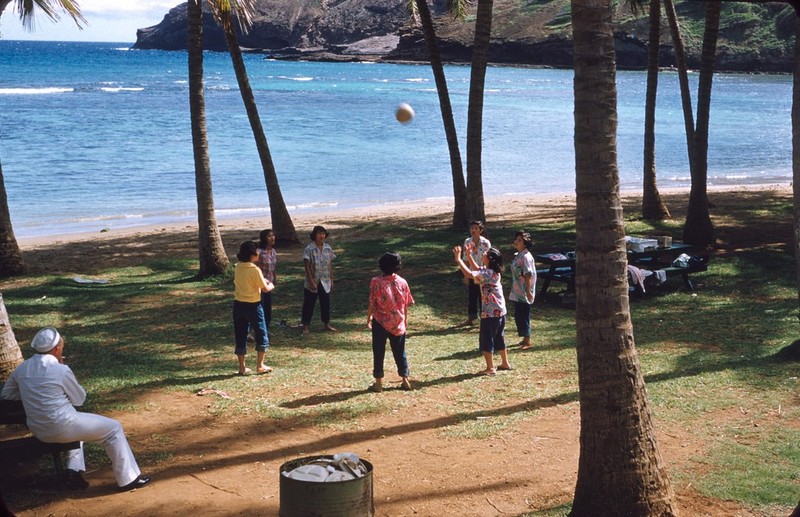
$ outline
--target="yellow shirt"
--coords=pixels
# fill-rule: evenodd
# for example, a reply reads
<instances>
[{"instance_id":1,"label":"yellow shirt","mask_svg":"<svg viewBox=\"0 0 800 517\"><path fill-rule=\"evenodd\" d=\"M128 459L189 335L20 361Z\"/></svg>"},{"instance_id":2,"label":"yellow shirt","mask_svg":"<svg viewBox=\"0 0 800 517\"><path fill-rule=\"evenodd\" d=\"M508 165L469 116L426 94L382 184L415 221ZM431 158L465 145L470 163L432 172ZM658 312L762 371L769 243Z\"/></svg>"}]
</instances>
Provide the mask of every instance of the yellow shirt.
<instances>
[{"instance_id":1,"label":"yellow shirt","mask_svg":"<svg viewBox=\"0 0 800 517\"><path fill-rule=\"evenodd\" d=\"M267 287L266 281L260 268L255 264L251 262L244 263L238 262L235 267L234 281L235 289L235 300L242 302L255 303L261 301L261 289Z\"/></svg>"}]
</instances>

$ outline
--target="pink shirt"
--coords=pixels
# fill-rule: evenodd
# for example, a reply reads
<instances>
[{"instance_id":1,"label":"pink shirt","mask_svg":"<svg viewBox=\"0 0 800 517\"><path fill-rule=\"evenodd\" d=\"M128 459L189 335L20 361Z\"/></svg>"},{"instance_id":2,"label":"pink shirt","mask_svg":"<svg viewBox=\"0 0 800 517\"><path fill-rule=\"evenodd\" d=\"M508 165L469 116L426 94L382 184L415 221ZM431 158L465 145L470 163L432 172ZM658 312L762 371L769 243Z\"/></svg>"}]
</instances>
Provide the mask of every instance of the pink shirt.
<instances>
[{"instance_id":1,"label":"pink shirt","mask_svg":"<svg viewBox=\"0 0 800 517\"><path fill-rule=\"evenodd\" d=\"M400 276L394 274L377 276L371 279L370 284L369 306L374 320L378 323L388 332L399 337L406 333L406 316L407 306L414 303L408 283Z\"/></svg>"},{"instance_id":2,"label":"pink shirt","mask_svg":"<svg viewBox=\"0 0 800 517\"><path fill-rule=\"evenodd\" d=\"M277 259L277 256L275 248L265 249L259 248L259 257L256 263L260 268L265 278L275 284L275 275Z\"/></svg>"}]
</instances>

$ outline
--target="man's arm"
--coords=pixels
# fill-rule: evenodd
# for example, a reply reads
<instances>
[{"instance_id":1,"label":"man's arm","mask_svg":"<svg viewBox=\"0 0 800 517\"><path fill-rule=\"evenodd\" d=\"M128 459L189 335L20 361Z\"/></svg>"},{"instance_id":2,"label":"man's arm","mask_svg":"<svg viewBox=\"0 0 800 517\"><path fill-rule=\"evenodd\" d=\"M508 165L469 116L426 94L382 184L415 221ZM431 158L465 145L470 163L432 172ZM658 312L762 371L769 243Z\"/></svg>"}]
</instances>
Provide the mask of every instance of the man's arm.
<instances>
[{"instance_id":1,"label":"man's arm","mask_svg":"<svg viewBox=\"0 0 800 517\"><path fill-rule=\"evenodd\" d=\"M0 394L0 399L15 400L21 400L21 398L18 385L12 373L12 374L8 380L4 385Z\"/></svg>"},{"instance_id":2,"label":"man's arm","mask_svg":"<svg viewBox=\"0 0 800 517\"><path fill-rule=\"evenodd\" d=\"M64 390L70 402L74 406L81 406L84 402L86 398L86 393L82 386L78 382L70 368L66 366L66 372L64 376L63 383Z\"/></svg>"}]
</instances>

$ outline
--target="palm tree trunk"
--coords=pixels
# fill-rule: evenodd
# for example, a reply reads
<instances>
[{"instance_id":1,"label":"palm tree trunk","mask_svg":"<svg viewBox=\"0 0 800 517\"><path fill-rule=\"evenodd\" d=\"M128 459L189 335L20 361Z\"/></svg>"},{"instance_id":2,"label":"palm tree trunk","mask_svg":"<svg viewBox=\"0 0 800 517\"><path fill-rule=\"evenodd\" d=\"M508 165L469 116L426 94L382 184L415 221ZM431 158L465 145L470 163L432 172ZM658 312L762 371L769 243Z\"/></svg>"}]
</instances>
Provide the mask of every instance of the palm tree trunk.
<instances>
[{"instance_id":1,"label":"palm tree trunk","mask_svg":"<svg viewBox=\"0 0 800 517\"><path fill-rule=\"evenodd\" d=\"M616 150L617 121L614 42L612 20L612 0L572 0L574 67L576 186L576 321L581 423L578 474L571 516L624 515L628 516L675 515L674 496L657 446L643 377L634 342L626 278L627 257L624 242L623 212L620 199Z\"/></svg>"},{"instance_id":2,"label":"palm tree trunk","mask_svg":"<svg viewBox=\"0 0 800 517\"><path fill-rule=\"evenodd\" d=\"M467 209L466 190L462 161L458 143L458 139L446 79L430 10L426 0L415 0L417 7L429 55L430 62L437 90L442 118L449 151L454 195L454 206L452 224L453 230L464 230L469 225L469 217Z\"/></svg>"},{"instance_id":3,"label":"palm tree trunk","mask_svg":"<svg viewBox=\"0 0 800 517\"><path fill-rule=\"evenodd\" d=\"M2 164L0 164L0 277L6 277L20 274L25 271L25 266L21 252L14 234L7 198L2 169Z\"/></svg>"},{"instance_id":4,"label":"palm tree trunk","mask_svg":"<svg viewBox=\"0 0 800 517\"><path fill-rule=\"evenodd\" d=\"M0 293L0 383L6 382L8 378L13 371L23 360L23 356L19 347L12 329L7 311L3 300L2 293Z\"/></svg>"},{"instance_id":5,"label":"palm tree trunk","mask_svg":"<svg viewBox=\"0 0 800 517\"><path fill-rule=\"evenodd\" d=\"M795 23L795 58L793 76L793 91L791 117L792 131L792 160L793 180L792 185L793 189L794 251L796 266L796 283L798 291L798 301L800 305L800 18ZM800 503L797 511L800 515ZM800 311L797 316L800 317Z\"/></svg>"},{"instance_id":6,"label":"palm tree trunk","mask_svg":"<svg viewBox=\"0 0 800 517\"><path fill-rule=\"evenodd\" d=\"M200 278L224 273L230 264L224 249L215 217L206 124L203 78L203 16L201 0L187 0L188 18L188 49L190 106L198 215Z\"/></svg>"},{"instance_id":7,"label":"palm tree trunk","mask_svg":"<svg viewBox=\"0 0 800 517\"><path fill-rule=\"evenodd\" d=\"M797 506L788 517L800 517L800 501Z\"/></svg>"},{"instance_id":8,"label":"palm tree trunk","mask_svg":"<svg viewBox=\"0 0 800 517\"><path fill-rule=\"evenodd\" d=\"M289 243L299 243L296 231L281 192L275 168L258 110L234 27L229 13L223 13L228 19L223 21L223 29L242 98L248 117L256 144L264 175L269 202L272 228L276 235L276 240Z\"/></svg>"},{"instance_id":9,"label":"palm tree trunk","mask_svg":"<svg viewBox=\"0 0 800 517\"><path fill-rule=\"evenodd\" d=\"M488 60L488 50L491 32L493 0L478 0L471 70L468 109L467 138L467 207L470 220L485 220L485 211L482 181L482 121L484 97L485 77Z\"/></svg>"},{"instance_id":10,"label":"palm tree trunk","mask_svg":"<svg viewBox=\"0 0 800 517\"><path fill-rule=\"evenodd\" d=\"M674 5L673 0L664 0L664 7L667 17L673 43L676 63L676 67L678 71L679 82L687 145L688 160L691 172L692 167L694 143L694 119L688 75L688 68L686 60L686 53Z\"/></svg>"},{"instance_id":11,"label":"palm tree trunk","mask_svg":"<svg viewBox=\"0 0 800 517\"><path fill-rule=\"evenodd\" d=\"M648 61L645 111L644 144L643 185L642 212L644 219L659 221L670 217L670 213L663 201L657 188L655 155L655 118L658 83L660 38L660 23L661 13L660 0L650 0L650 28L648 44Z\"/></svg>"},{"instance_id":12,"label":"palm tree trunk","mask_svg":"<svg viewBox=\"0 0 800 517\"><path fill-rule=\"evenodd\" d=\"M691 185L687 217L683 230L683 239L684 243L700 246L714 245L714 229L710 217L707 193L708 139L712 83L719 26L721 2L706 2L706 19L698 89L697 126L694 135L694 152L691 170Z\"/></svg>"},{"instance_id":13,"label":"palm tree trunk","mask_svg":"<svg viewBox=\"0 0 800 517\"><path fill-rule=\"evenodd\" d=\"M0 165L0 277L6 277L20 274L25 271L25 265L17 242L14 233L10 215L1 164ZM23 14L23 24L32 19L33 14L36 9L43 12L52 19L57 19L52 9L45 9L41 2L18 2L18 6ZM76 3L61 1L55 2L68 13L79 26L81 21L85 21ZM6 8L12 0L0 0L0 19Z\"/></svg>"}]
</instances>

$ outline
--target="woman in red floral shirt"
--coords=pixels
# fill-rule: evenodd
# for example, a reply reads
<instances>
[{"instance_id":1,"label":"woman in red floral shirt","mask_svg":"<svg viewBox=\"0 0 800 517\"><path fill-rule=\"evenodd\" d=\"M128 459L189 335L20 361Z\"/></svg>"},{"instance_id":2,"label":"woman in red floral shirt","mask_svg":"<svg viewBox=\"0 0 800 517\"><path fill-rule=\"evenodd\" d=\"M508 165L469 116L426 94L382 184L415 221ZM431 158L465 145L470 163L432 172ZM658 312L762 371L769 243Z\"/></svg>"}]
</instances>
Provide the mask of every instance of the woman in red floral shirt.
<instances>
[{"instance_id":1,"label":"woman in red floral shirt","mask_svg":"<svg viewBox=\"0 0 800 517\"><path fill-rule=\"evenodd\" d=\"M373 375L375 382L367 390L374 392L381 392L384 373L383 365L386 347L386 341L388 338L397 368L398 375L402 378L401 389L410 391L409 369L405 351L405 340L408 306L414 303L408 283L396 273L402 268L401 256L397 253L387 252L379 260L379 267L383 274L371 279L367 325L372 331L373 365Z\"/></svg>"}]
</instances>

